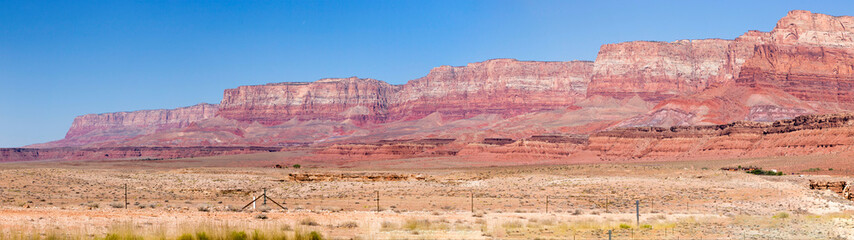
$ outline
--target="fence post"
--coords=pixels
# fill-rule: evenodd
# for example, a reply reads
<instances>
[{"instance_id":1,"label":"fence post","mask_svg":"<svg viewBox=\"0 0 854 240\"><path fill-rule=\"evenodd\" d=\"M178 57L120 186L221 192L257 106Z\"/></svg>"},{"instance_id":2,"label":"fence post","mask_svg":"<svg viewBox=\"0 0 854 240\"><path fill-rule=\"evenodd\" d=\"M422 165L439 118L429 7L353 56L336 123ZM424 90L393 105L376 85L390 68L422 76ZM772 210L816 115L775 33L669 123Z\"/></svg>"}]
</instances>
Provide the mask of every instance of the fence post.
<instances>
[{"instance_id":1,"label":"fence post","mask_svg":"<svg viewBox=\"0 0 854 240\"><path fill-rule=\"evenodd\" d=\"M263 190L263 205L266 206L267 204L267 190L265 187Z\"/></svg>"},{"instance_id":2,"label":"fence post","mask_svg":"<svg viewBox=\"0 0 854 240\"><path fill-rule=\"evenodd\" d=\"M380 204L379 206L380 196L379 191L376 191L376 211L379 212L380 212Z\"/></svg>"},{"instance_id":3,"label":"fence post","mask_svg":"<svg viewBox=\"0 0 854 240\"><path fill-rule=\"evenodd\" d=\"M128 190L127 183L125 183L124 186L124 206L127 211L128 207L128 203L127 196L128 196L127 191Z\"/></svg>"},{"instance_id":4,"label":"fence post","mask_svg":"<svg viewBox=\"0 0 854 240\"><path fill-rule=\"evenodd\" d=\"M471 206L470 206L471 208L471 212L474 213L474 195L472 190L471 192Z\"/></svg>"},{"instance_id":5,"label":"fence post","mask_svg":"<svg viewBox=\"0 0 854 240\"><path fill-rule=\"evenodd\" d=\"M640 227L639 222L639 200L636 200L636 221L637 227Z\"/></svg>"},{"instance_id":6,"label":"fence post","mask_svg":"<svg viewBox=\"0 0 854 240\"><path fill-rule=\"evenodd\" d=\"M546 213L549 213L549 197L547 194L546 199L546 208L545 206Z\"/></svg>"}]
</instances>

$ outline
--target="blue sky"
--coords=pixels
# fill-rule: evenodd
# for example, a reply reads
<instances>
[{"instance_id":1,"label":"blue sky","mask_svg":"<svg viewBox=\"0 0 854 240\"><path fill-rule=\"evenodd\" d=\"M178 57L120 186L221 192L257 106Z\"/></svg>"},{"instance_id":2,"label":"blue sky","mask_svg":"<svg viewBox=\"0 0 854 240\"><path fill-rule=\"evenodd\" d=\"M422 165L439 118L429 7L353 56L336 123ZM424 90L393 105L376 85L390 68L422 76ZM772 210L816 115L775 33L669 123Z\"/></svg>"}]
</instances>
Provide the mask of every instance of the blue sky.
<instances>
[{"instance_id":1,"label":"blue sky","mask_svg":"<svg viewBox=\"0 0 854 240\"><path fill-rule=\"evenodd\" d=\"M637 40L671 41L681 39L720 38L731 39L751 29L769 31L788 10L801 9L833 15L854 15L854 4L843 1L778 1L756 2L726 1L448 1L53 1L0 1L0 147L12 147L61 139L76 116L81 114L182 107L202 102L219 103L224 88L287 81L313 81L320 78L353 76L374 78L397 84L426 75L431 68L443 65L462 65L494 58L553 61L594 60L601 44Z\"/></svg>"}]
</instances>

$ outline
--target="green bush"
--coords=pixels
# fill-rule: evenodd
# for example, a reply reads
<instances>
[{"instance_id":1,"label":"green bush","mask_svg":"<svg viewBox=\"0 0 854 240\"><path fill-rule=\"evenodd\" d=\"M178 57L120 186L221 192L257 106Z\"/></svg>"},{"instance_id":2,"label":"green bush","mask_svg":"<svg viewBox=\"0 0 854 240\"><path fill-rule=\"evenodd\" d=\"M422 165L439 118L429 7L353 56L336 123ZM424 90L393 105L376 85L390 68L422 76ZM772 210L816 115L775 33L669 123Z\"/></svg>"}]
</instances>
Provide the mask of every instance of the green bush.
<instances>
[{"instance_id":1,"label":"green bush","mask_svg":"<svg viewBox=\"0 0 854 240\"><path fill-rule=\"evenodd\" d=\"M297 231L296 233L295 231L294 239L297 240L323 240L323 238L321 234L315 231L313 231L307 234L305 234L299 231Z\"/></svg>"},{"instance_id":2,"label":"green bush","mask_svg":"<svg viewBox=\"0 0 854 240\"><path fill-rule=\"evenodd\" d=\"M188 233L186 233L182 235L176 240L192 240L194 239L192 235Z\"/></svg>"},{"instance_id":3,"label":"green bush","mask_svg":"<svg viewBox=\"0 0 854 240\"><path fill-rule=\"evenodd\" d=\"M196 235L196 239L199 240L211 240L211 238L206 234L208 233L202 232L197 232Z\"/></svg>"},{"instance_id":4,"label":"green bush","mask_svg":"<svg viewBox=\"0 0 854 240\"><path fill-rule=\"evenodd\" d=\"M773 171L765 171L760 169L756 169L754 170L748 171L747 173L758 175L764 175L779 176L783 175L783 173L778 171L777 172Z\"/></svg>"},{"instance_id":5,"label":"green bush","mask_svg":"<svg viewBox=\"0 0 854 240\"><path fill-rule=\"evenodd\" d=\"M293 167L294 168L298 169L302 167L301 166L300 164L294 164Z\"/></svg>"},{"instance_id":6,"label":"green bush","mask_svg":"<svg viewBox=\"0 0 854 240\"><path fill-rule=\"evenodd\" d=\"M233 231L229 234L228 239L231 240L245 240L249 237L248 236L244 231Z\"/></svg>"},{"instance_id":7,"label":"green bush","mask_svg":"<svg viewBox=\"0 0 854 240\"><path fill-rule=\"evenodd\" d=\"M632 228L631 225L623 223L618 226L622 229L628 229Z\"/></svg>"}]
</instances>

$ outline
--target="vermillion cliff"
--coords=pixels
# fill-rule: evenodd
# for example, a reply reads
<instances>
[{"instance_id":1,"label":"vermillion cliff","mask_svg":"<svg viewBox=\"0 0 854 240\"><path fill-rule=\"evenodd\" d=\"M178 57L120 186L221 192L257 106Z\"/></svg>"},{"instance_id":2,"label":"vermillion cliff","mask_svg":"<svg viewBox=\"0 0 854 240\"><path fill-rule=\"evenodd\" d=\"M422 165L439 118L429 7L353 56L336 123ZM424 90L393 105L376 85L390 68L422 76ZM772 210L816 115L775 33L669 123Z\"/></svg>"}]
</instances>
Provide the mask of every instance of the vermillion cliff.
<instances>
[{"instance_id":1,"label":"vermillion cliff","mask_svg":"<svg viewBox=\"0 0 854 240\"><path fill-rule=\"evenodd\" d=\"M89 114L76 117L66 135L65 139L53 142L35 145L33 147L77 146L106 141L119 141L140 135L149 134L162 130L186 127L195 122L213 117L217 114L218 106L211 104L199 104L194 106L171 109L145 110L138 111L95 114Z\"/></svg>"},{"instance_id":2,"label":"vermillion cliff","mask_svg":"<svg viewBox=\"0 0 854 240\"><path fill-rule=\"evenodd\" d=\"M244 86L234 89L225 90L219 113L221 117L247 122L257 122L267 125L276 125L292 119L303 120L313 120L317 119L332 120L343 120L350 119L362 122L384 122L388 117L388 99L392 92L394 87L387 83L372 79L361 79L353 77L340 79L323 79L309 83L280 83L255 86Z\"/></svg>"},{"instance_id":3,"label":"vermillion cliff","mask_svg":"<svg viewBox=\"0 0 854 240\"><path fill-rule=\"evenodd\" d=\"M847 146L848 138L836 138L842 143L799 143L807 133L829 138L850 130L849 125L772 134L743 129L768 129L767 123L809 114L832 114L854 110L854 17L837 17L803 11L791 11L769 32L750 30L734 40L711 39L664 42L639 41L602 45L595 61L540 62L496 59L459 66L442 66L433 69L425 76L397 86L378 80L352 77L323 79L313 82L292 82L240 87L225 90L220 105L203 104L185 108L85 115L76 118L65 139L30 147L69 147L102 148L114 147L277 146L311 145L328 149L320 151L329 154L359 155L370 154L387 155L452 154L541 154L567 157L583 151L602 159L706 156L719 153L743 155L786 152L793 145ZM442 146L410 142L368 144L388 139L456 139ZM584 143L539 141L531 136L562 136L591 135ZM485 143L487 139L506 139L499 145Z\"/></svg>"},{"instance_id":4,"label":"vermillion cliff","mask_svg":"<svg viewBox=\"0 0 854 240\"><path fill-rule=\"evenodd\" d=\"M486 113L498 114L506 117L524 113L572 107L575 102L585 97L592 70L593 63L581 61L569 62L529 62L510 59L496 59L460 67L444 66L435 68L425 77L413 80L402 86L391 100L392 105L391 112L395 119L419 119L436 112L449 119L457 119L468 118Z\"/></svg>"}]
</instances>

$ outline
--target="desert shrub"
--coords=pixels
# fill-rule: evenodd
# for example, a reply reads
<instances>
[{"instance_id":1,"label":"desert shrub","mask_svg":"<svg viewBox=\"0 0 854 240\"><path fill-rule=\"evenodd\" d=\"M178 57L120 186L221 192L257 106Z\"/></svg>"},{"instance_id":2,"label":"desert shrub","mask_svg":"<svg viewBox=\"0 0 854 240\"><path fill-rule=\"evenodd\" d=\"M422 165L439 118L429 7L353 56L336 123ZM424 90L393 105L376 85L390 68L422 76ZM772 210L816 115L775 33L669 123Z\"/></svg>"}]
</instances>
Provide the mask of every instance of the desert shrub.
<instances>
[{"instance_id":1,"label":"desert shrub","mask_svg":"<svg viewBox=\"0 0 854 240\"><path fill-rule=\"evenodd\" d=\"M293 167L294 168L298 169L302 167L301 166L300 164L294 164Z\"/></svg>"},{"instance_id":2,"label":"desert shrub","mask_svg":"<svg viewBox=\"0 0 854 240\"><path fill-rule=\"evenodd\" d=\"M632 228L632 226L628 224L622 223L618 226L622 229L628 229Z\"/></svg>"},{"instance_id":3,"label":"desert shrub","mask_svg":"<svg viewBox=\"0 0 854 240\"><path fill-rule=\"evenodd\" d=\"M297 240L322 240L323 238L321 234L315 231L313 231L307 234L303 233L298 231L299 232L295 232L294 239Z\"/></svg>"},{"instance_id":4,"label":"desert shrub","mask_svg":"<svg viewBox=\"0 0 854 240\"><path fill-rule=\"evenodd\" d=\"M259 214L255 216L255 218L263 220L268 219L268 216L264 214Z\"/></svg>"},{"instance_id":5,"label":"desert shrub","mask_svg":"<svg viewBox=\"0 0 854 240\"><path fill-rule=\"evenodd\" d=\"M228 240L246 240L248 237L248 235L243 231L233 231L228 234Z\"/></svg>"},{"instance_id":6,"label":"desert shrub","mask_svg":"<svg viewBox=\"0 0 854 240\"><path fill-rule=\"evenodd\" d=\"M141 240L144 238L143 237L135 235L136 234L130 233L121 234L115 233L109 233L111 234L107 234L104 238L104 240Z\"/></svg>"},{"instance_id":7,"label":"desert shrub","mask_svg":"<svg viewBox=\"0 0 854 240\"><path fill-rule=\"evenodd\" d=\"M97 203L86 203L88 204L84 204L84 206L89 207L87 208L95 209L99 208L99 204Z\"/></svg>"},{"instance_id":8,"label":"desert shrub","mask_svg":"<svg viewBox=\"0 0 854 240\"><path fill-rule=\"evenodd\" d=\"M408 219L403 226L403 228L410 230L426 229L430 229L431 224L428 220L424 219Z\"/></svg>"},{"instance_id":9,"label":"desert shrub","mask_svg":"<svg viewBox=\"0 0 854 240\"><path fill-rule=\"evenodd\" d=\"M784 212L782 212L775 214L773 217L773 218L778 219L785 219L789 217L789 214Z\"/></svg>"},{"instance_id":10,"label":"desert shrub","mask_svg":"<svg viewBox=\"0 0 854 240\"><path fill-rule=\"evenodd\" d=\"M267 239L265 235L259 231L260 230L255 229L252 235L252 240L265 240Z\"/></svg>"},{"instance_id":11,"label":"desert shrub","mask_svg":"<svg viewBox=\"0 0 854 240\"><path fill-rule=\"evenodd\" d=\"M210 211L210 207L206 205L200 205L197 207L198 211L203 212L208 212Z\"/></svg>"},{"instance_id":12,"label":"desert shrub","mask_svg":"<svg viewBox=\"0 0 854 240\"><path fill-rule=\"evenodd\" d=\"M357 228L359 224L353 221L349 221L338 225L339 228Z\"/></svg>"},{"instance_id":13,"label":"desert shrub","mask_svg":"<svg viewBox=\"0 0 854 240\"><path fill-rule=\"evenodd\" d=\"M192 235L188 233L184 233L186 234L183 234L176 239L178 240L192 240L194 239Z\"/></svg>"},{"instance_id":14,"label":"desert shrub","mask_svg":"<svg viewBox=\"0 0 854 240\"><path fill-rule=\"evenodd\" d=\"M810 168L808 169L802 171L804 172L817 172L823 170L820 168Z\"/></svg>"},{"instance_id":15,"label":"desert shrub","mask_svg":"<svg viewBox=\"0 0 854 240\"><path fill-rule=\"evenodd\" d=\"M783 173L778 171L765 171L760 169L756 169L754 170L748 171L747 173L758 175L766 175L779 176L783 175Z\"/></svg>"},{"instance_id":16,"label":"desert shrub","mask_svg":"<svg viewBox=\"0 0 854 240\"><path fill-rule=\"evenodd\" d=\"M310 218L305 218L300 221L300 225L313 226L318 226L319 224L314 219Z\"/></svg>"},{"instance_id":17,"label":"desert shrub","mask_svg":"<svg viewBox=\"0 0 854 240\"><path fill-rule=\"evenodd\" d=\"M124 208L124 203L114 202L112 203L110 203L109 206L113 208Z\"/></svg>"},{"instance_id":18,"label":"desert shrub","mask_svg":"<svg viewBox=\"0 0 854 240\"><path fill-rule=\"evenodd\" d=\"M652 227L653 226L649 224L648 224L641 225L641 228L646 229L651 229Z\"/></svg>"},{"instance_id":19,"label":"desert shrub","mask_svg":"<svg viewBox=\"0 0 854 240\"><path fill-rule=\"evenodd\" d=\"M211 240L211 236L210 238L207 233L203 232L197 232L196 235L196 239L199 240Z\"/></svg>"},{"instance_id":20,"label":"desert shrub","mask_svg":"<svg viewBox=\"0 0 854 240\"><path fill-rule=\"evenodd\" d=\"M293 230L291 226L292 225L287 224L283 224L285 225L282 225L280 229L283 231L291 231Z\"/></svg>"},{"instance_id":21,"label":"desert shrub","mask_svg":"<svg viewBox=\"0 0 854 240\"><path fill-rule=\"evenodd\" d=\"M511 221L509 222L505 222L500 225L504 228L511 229L516 228L520 228L524 225L519 221Z\"/></svg>"},{"instance_id":22,"label":"desert shrub","mask_svg":"<svg viewBox=\"0 0 854 240\"><path fill-rule=\"evenodd\" d=\"M387 221L385 221L381 223L381 229L386 231L391 230L397 228L397 225L394 223Z\"/></svg>"}]
</instances>

